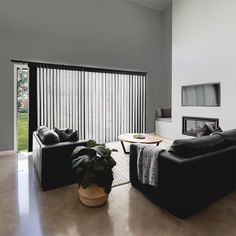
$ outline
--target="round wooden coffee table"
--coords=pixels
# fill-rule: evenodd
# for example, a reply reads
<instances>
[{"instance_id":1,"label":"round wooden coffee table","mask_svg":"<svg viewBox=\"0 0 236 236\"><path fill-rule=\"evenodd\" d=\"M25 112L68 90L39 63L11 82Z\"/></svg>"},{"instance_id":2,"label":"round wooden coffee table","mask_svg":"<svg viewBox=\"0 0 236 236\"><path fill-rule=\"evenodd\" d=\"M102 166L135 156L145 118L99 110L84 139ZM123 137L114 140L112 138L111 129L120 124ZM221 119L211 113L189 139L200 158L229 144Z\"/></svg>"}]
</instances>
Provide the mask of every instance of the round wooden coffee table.
<instances>
[{"instance_id":1,"label":"round wooden coffee table","mask_svg":"<svg viewBox=\"0 0 236 236\"><path fill-rule=\"evenodd\" d=\"M130 153L126 151L124 144L124 142L133 143L150 144L156 144L158 146L161 141L162 143L162 139L158 136L154 134L140 134L146 138L140 139L134 138L135 133L129 133L127 134L121 134L118 138L120 141L125 154L129 154Z\"/></svg>"}]
</instances>

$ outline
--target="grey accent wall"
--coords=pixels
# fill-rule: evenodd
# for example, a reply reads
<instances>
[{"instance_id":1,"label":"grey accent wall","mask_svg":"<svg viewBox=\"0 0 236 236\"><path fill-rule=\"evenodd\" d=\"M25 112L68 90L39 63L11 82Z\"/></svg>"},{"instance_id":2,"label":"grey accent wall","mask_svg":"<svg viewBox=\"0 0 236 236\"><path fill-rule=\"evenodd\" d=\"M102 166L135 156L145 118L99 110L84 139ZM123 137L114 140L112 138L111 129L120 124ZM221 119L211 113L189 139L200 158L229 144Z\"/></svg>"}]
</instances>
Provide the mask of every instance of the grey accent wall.
<instances>
[{"instance_id":1,"label":"grey accent wall","mask_svg":"<svg viewBox=\"0 0 236 236\"><path fill-rule=\"evenodd\" d=\"M13 65L10 61L12 59L18 59L66 64L85 65L100 67L144 71L148 72L147 95L147 131L154 131L155 108L159 106L168 106L170 97L167 81L163 72L162 53L163 55L162 44L162 14L125 1L95 0L66 1L58 0L59 1L51 0L46 1L40 0L14 0L12 1L1 1L0 6L0 20L2 27L0 25L0 34L3 37L0 42L1 61L0 66L0 151L9 150L13 150L14 136L13 101L14 96Z\"/></svg>"},{"instance_id":2,"label":"grey accent wall","mask_svg":"<svg viewBox=\"0 0 236 236\"><path fill-rule=\"evenodd\" d=\"M169 107L171 106L171 102L172 78L172 4L170 4L162 13L162 36L163 42L162 46L163 50L163 55L162 59L163 65L163 79L161 83L160 83L162 87L162 91L165 91L166 96L165 97L165 103L162 104L162 106Z\"/></svg>"}]
</instances>

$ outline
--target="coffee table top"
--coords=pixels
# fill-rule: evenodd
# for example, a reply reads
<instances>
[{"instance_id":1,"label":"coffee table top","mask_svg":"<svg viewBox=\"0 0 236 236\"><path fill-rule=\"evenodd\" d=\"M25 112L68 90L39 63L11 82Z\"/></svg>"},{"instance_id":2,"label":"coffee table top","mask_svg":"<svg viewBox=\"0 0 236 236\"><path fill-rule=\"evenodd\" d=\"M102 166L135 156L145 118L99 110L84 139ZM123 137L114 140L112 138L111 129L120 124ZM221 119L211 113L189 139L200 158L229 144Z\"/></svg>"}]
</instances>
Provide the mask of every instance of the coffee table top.
<instances>
[{"instance_id":1,"label":"coffee table top","mask_svg":"<svg viewBox=\"0 0 236 236\"><path fill-rule=\"evenodd\" d=\"M123 134L119 135L118 139L121 141L132 143L136 143L151 144L156 144L162 142L162 139L158 136L152 133L148 134L150 133L145 134L147 133L142 134L144 133L140 134L146 137L143 139L137 139L133 137L134 133L129 133L127 134Z\"/></svg>"}]
</instances>

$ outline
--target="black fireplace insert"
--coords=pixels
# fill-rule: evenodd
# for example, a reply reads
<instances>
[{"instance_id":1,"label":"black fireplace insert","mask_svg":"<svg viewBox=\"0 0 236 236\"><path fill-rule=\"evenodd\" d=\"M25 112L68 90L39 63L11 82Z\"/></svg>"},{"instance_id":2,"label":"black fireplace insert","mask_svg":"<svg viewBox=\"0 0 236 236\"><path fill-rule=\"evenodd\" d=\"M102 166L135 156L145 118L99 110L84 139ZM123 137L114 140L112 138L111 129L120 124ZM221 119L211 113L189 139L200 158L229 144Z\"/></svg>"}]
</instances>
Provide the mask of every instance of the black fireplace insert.
<instances>
[{"instance_id":1,"label":"black fireplace insert","mask_svg":"<svg viewBox=\"0 0 236 236\"><path fill-rule=\"evenodd\" d=\"M197 137L197 133L199 133L205 124L209 125L213 125L216 128L220 127L219 126L219 119L215 118L211 118L193 117L183 117L182 120L182 134L190 136Z\"/></svg>"}]
</instances>

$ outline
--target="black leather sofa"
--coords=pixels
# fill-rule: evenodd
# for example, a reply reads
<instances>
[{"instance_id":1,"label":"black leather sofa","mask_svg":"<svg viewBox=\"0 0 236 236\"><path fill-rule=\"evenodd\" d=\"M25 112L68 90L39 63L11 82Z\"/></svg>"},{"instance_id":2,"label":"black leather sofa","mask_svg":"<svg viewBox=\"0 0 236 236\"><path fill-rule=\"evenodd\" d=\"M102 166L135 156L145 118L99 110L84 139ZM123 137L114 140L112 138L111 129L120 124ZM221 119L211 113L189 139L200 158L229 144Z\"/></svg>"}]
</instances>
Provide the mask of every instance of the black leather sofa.
<instances>
[{"instance_id":1,"label":"black leather sofa","mask_svg":"<svg viewBox=\"0 0 236 236\"><path fill-rule=\"evenodd\" d=\"M64 186L70 184L76 183L76 179L73 171L71 165L72 160L71 155L76 146L86 146L87 141L63 142L59 142L59 143L47 145L43 144L38 135L36 131L33 134L33 160L36 171L43 190L47 190L58 187Z\"/></svg>"},{"instance_id":2,"label":"black leather sofa","mask_svg":"<svg viewBox=\"0 0 236 236\"><path fill-rule=\"evenodd\" d=\"M175 142L171 152L167 151L160 153L158 161L158 187L153 187L143 184L138 180L137 171L137 144L132 144L130 148L130 180L133 186L140 190L150 199L176 216L182 218L188 217L197 211L227 194L235 190L236 186L236 130L232 130L205 137L188 140L179 140Z\"/></svg>"}]
</instances>

